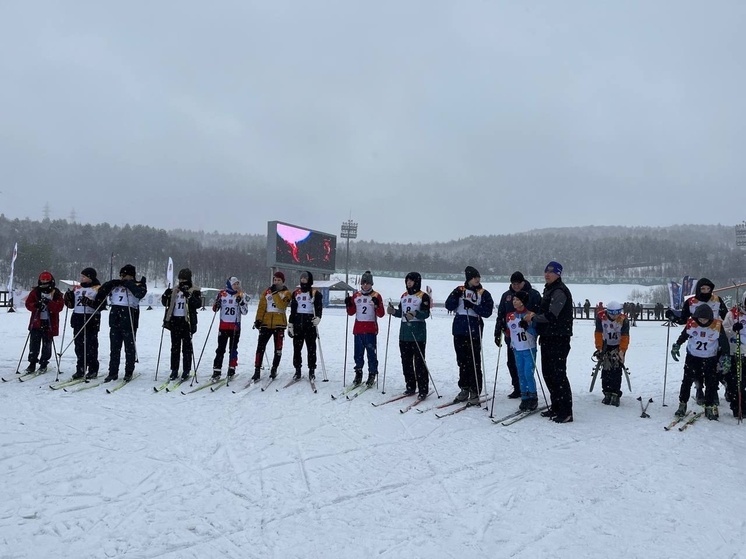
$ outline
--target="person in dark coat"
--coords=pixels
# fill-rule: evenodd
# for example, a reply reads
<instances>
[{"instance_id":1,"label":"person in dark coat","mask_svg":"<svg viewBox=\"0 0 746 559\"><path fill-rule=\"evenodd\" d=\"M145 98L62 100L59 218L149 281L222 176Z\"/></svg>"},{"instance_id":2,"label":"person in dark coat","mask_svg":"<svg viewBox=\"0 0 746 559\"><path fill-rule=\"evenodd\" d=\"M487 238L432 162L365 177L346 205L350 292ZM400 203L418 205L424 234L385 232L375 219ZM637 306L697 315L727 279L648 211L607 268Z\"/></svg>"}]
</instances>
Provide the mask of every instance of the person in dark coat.
<instances>
[{"instance_id":1,"label":"person in dark coat","mask_svg":"<svg viewBox=\"0 0 746 559\"><path fill-rule=\"evenodd\" d=\"M321 292L313 288L313 274L309 271L303 271L300 276L299 282L300 286L293 292L290 307L290 313L288 327L288 334L293 340L293 365L295 369L294 380L301 380L302 350L305 343L307 354L307 360L309 380L315 380L315 371L317 364L317 327L320 322L323 310L323 301Z\"/></svg>"},{"instance_id":2,"label":"person in dark coat","mask_svg":"<svg viewBox=\"0 0 746 559\"><path fill-rule=\"evenodd\" d=\"M94 378L98 377L99 367L98 350L99 346L98 337L100 326L100 312L105 304L96 305L95 300L98 289L101 284L97 277L97 273L94 268L88 267L81 271L78 285L65 293L64 298L65 305L72 310L72 314L70 324L73 329L75 354L77 359L76 370L72 377L73 379Z\"/></svg>"},{"instance_id":3,"label":"person in dark coat","mask_svg":"<svg viewBox=\"0 0 746 559\"><path fill-rule=\"evenodd\" d=\"M185 381L189 377L193 362L193 346L192 339L197 330L197 312L202 303L201 291L192 284L192 271L187 267L178 272L178 286L174 289L169 287L162 295L161 302L165 309L163 327L170 331L171 340L170 363L170 380L177 380L180 361L183 353L183 372L182 377Z\"/></svg>"},{"instance_id":4,"label":"person in dark coat","mask_svg":"<svg viewBox=\"0 0 746 559\"><path fill-rule=\"evenodd\" d=\"M567 375L567 359L570 349L570 342L573 331L572 295L560 276L564 268L558 262L552 261L545 267L544 274L546 282L539 313L527 313L525 320L534 324L537 328L541 350L542 373L551 398L551 407L541 415L552 418L557 423L573 422L573 410L572 391Z\"/></svg>"}]
</instances>

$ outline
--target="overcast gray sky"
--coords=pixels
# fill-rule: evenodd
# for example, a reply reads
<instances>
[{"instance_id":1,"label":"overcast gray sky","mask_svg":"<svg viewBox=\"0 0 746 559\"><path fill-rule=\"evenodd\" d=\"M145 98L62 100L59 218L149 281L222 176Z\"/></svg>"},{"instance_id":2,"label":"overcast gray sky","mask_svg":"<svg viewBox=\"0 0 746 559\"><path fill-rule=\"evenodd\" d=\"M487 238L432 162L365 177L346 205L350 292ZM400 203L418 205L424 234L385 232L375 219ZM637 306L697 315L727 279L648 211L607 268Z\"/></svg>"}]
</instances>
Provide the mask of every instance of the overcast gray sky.
<instances>
[{"instance_id":1,"label":"overcast gray sky","mask_svg":"<svg viewBox=\"0 0 746 559\"><path fill-rule=\"evenodd\" d=\"M66 218L74 208L80 222L130 223L232 232L265 233L267 220L280 220L338 234L341 223L350 217L359 223L359 239L402 242L445 241L471 235L514 233L534 228L596 224L661 225L689 222L735 224L744 220L744 149L746 137L746 1L601 1L397 0L104 2L3 1L0 14L0 211L8 217L40 219L46 201L54 218Z\"/></svg>"}]
</instances>

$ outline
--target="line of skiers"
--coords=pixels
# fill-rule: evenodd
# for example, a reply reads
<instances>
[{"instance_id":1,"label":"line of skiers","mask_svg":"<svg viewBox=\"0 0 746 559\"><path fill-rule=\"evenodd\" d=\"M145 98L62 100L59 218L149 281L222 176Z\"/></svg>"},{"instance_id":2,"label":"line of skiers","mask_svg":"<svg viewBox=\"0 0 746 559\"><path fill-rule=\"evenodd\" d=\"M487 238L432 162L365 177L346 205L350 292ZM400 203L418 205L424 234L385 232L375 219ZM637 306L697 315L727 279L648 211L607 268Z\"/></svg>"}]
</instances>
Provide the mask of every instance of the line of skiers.
<instances>
[{"instance_id":1,"label":"line of skiers","mask_svg":"<svg viewBox=\"0 0 746 559\"><path fill-rule=\"evenodd\" d=\"M535 410L539 404L535 377L537 346L541 347L542 374L550 396L550 407L541 414L560 423L573 422L572 392L567 376L567 362L572 334L572 296L562 280L562 265L553 260L544 269L544 294L534 289L519 270L511 276L509 289L499 298L494 338L499 349L504 341L508 352L507 364L513 388L508 398L520 398L520 410ZM145 276L135 282L136 269L129 264L120 269L120 279L101 284L93 267L81 271L79 285L62 296L51 273L44 271L25 303L32 314L29 324L29 371L48 366L63 304L71 309L77 366L73 378L95 378L99 372L98 339L101 312L109 302L110 354L107 382L118 378L122 345L125 351L125 380L131 379L137 359L135 342L139 316L139 302L147 292ZM685 342L688 346L676 415L685 415L691 386L697 385L697 399L709 419L718 419L718 365L726 377L726 397L734 414L740 414L744 394L743 381L737 377L744 363L740 339L746 316L737 306L730 310L715 293L712 281L702 277L679 315L670 310L666 315L670 322L685 326L670 352L676 361ZM398 303L384 307L382 295L373 289L372 272L367 271L361 276L360 289L345 298L346 315L355 317L353 328L355 385L362 384L366 357L369 387L376 383L379 366L377 352L378 320L387 314L400 320L399 346L406 392L426 399L431 385L426 360L427 327L432 299L421 287L421 274L411 271L405 278L405 290ZM316 378L318 328L323 312L321 292L313 288L313 275L307 271L301 273L299 287L292 292L286 287L284 274L278 270L259 300L253 327L259 330L252 380L258 381L270 338L274 347L269 376L276 377L282 354L285 330L293 341L293 364L296 379L302 378L303 350L306 346L309 379ZM495 306L491 294L482 286L479 272L472 266L465 267L465 282L454 289L445 300L445 308L454 313L452 336L459 373L457 401L478 405L483 388L482 347L484 320L490 317ZM170 378L177 380L181 363L184 380L194 368L193 336L197 329L197 311L201 303L201 291L192 284L192 272L187 267L178 273L178 285L165 291L161 300L165 310L163 325L171 333ZM612 301L595 317L594 358L600 361L604 405L619 406L625 357L630 342L630 323L619 302ZM229 354L228 377L236 375L241 318L249 312L247 298L238 279L232 276L217 296L212 310L220 316L217 345L213 366L213 379L220 379L226 348ZM736 354L741 355L741 368L737 368Z\"/></svg>"}]
</instances>

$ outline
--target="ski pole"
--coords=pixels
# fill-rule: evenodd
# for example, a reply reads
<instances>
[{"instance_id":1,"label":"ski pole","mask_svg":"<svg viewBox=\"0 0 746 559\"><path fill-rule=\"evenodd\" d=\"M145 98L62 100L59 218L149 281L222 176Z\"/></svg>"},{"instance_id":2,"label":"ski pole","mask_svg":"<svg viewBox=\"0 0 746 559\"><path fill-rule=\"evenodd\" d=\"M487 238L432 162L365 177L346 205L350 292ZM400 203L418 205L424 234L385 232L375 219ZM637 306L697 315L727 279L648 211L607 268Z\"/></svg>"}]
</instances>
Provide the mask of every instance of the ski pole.
<instances>
[{"instance_id":1,"label":"ski pole","mask_svg":"<svg viewBox=\"0 0 746 559\"><path fill-rule=\"evenodd\" d=\"M95 310L91 313L84 313L88 317L81 328L73 337L65 348L58 354L60 358L73 343L75 340L86 327L88 323L100 310L106 302L106 298L105 297Z\"/></svg>"},{"instance_id":2,"label":"ski pole","mask_svg":"<svg viewBox=\"0 0 746 559\"><path fill-rule=\"evenodd\" d=\"M164 335L165 325L165 320L161 328L161 332L159 344L159 349L157 358L157 362L154 381L156 381L157 383L161 355L162 349L162 344Z\"/></svg>"},{"instance_id":3,"label":"ski pole","mask_svg":"<svg viewBox=\"0 0 746 559\"><path fill-rule=\"evenodd\" d=\"M215 310L204 342L200 354L199 358L197 361L194 370L194 374L190 386L196 381L197 376L197 372L203 355L206 347L207 342L209 339L210 334L215 321L215 318L217 314L217 310Z\"/></svg>"},{"instance_id":4,"label":"ski pole","mask_svg":"<svg viewBox=\"0 0 746 559\"><path fill-rule=\"evenodd\" d=\"M349 325L349 315L346 311L347 307L345 303L346 320L345 325L345 340L344 353L343 376L343 387L346 386L346 372L348 352ZM347 294L345 298L347 298Z\"/></svg>"},{"instance_id":5,"label":"ski pole","mask_svg":"<svg viewBox=\"0 0 746 559\"><path fill-rule=\"evenodd\" d=\"M501 355L502 343L498 348L498 353L496 366L495 371L494 383L493 388L493 395L491 404L490 409L490 418L493 418L494 406L496 394L496 386L497 382L499 365Z\"/></svg>"},{"instance_id":6,"label":"ski pole","mask_svg":"<svg viewBox=\"0 0 746 559\"><path fill-rule=\"evenodd\" d=\"M323 382L328 382L327 374L322 350L320 337L317 326L314 327L316 332L319 355L319 357L321 364L323 378Z\"/></svg>"},{"instance_id":7,"label":"ski pole","mask_svg":"<svg viewBox=\"0 0 746 559\"><path fill-rule=\"evenodd\" d=\"M17 367L16 374L20 374L20 368L21 362L22 360L29 342L31 331L29 328L28 334L21 353L18 362Z\"/></svg>"},{"instance_id":8,"label":"ski pole","mask_svg":"<svg viewBox=\"0 0 746 559\"><path fill-rule=\"evenodd\" d=\"M383 376L382 385L382 394L385 394L385 385L387 366L387 362L389 345L390 335L391 319L392 315L389 314L387 330L386 344L384 360Z\"/></svg>"},{"instance_id":9,"label":"ski pole","mask_svg":"<svg viewBox=\"0 0 746 559\"><path fill-rule=\"evenodd\" d=\"M542 376L543 375L539 374L538 367L535 357L536 353L536 348L532 349L530 354L532 359L533 373L539 381L539 385L541 389L543 398L546 406L549 407L549 403L545 392L542 380Z\"/></svg>"},{"instance_id":10,"label":"ski pole","mask_svg":"<svg viewBox=\"0 0 746 559\"><path fill-rule=\"evenodd\" d=\"M671 323L671 319L668 319L667 324L666 349L666 357L664 367L664 381L663 388L662 407L668 407L665 403L666 395L667 373L668 358L669 350L670 335Z\"/></svg>"}]
</instances>

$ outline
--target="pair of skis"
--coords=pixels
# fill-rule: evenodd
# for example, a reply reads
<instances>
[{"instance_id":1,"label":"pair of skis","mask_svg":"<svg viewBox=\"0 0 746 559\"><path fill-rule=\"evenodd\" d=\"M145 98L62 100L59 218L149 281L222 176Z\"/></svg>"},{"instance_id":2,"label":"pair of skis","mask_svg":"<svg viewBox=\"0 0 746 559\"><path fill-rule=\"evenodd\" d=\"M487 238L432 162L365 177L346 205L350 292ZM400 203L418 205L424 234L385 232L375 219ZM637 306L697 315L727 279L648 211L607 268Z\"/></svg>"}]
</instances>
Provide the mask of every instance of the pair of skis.
<instances>
[{"instance_id":1,"label":"pair of skis","mask_svg":"<svg viewBox=\"0 0 746 559\"><path fill-rule=\"evenodd\" d=\"M294 377L284 385L283 388L284 389L288 388L293 385L305 379L303 377L298 378ZM316 389L315 379L308 378L311 388L314 393L317 393L317 387ZM279 389L276 390L279 391Z\"/></svg>"},{"instance_id":2,"label":"pair of skis","mask_svg":"<svg viewBox=\"0 0 746 559\"><path fill-rule=\"evenodd\" d=\"M16 377L19 382L24 382L28 380L32 379L48 372L47 368L42 370L38 370L33 372L26 372L22 373L19 371L16 372L21 376ZM10 382L10 379L0 378L1 382Z\"/></svg>"},{"instance_id":3,"label":"pair of skis","mask_svg":"<svg viewBox=\"0 0 746 559\"><path fill-rule=\"evenodd\" d=\"M676 417L673 421L666 426L664 426L664 430L668 431L672 429L681 423L683 424L677 428L680 431L684 431L691 426L699 419L704 415L704 412L693 413L690 409L686 414L680 417Z\"/></svg>"},{"instance_id":4,"label":"pair of skis","mask_svg":"<svg viewBox=\"0 0 746 559\"><path fill-rule=\"evenodd\" d=\"M500 424L504 426L508 426L537 413L540 413L548 409L546 405L542 407L538 407L533 410L518 410L501 418L497 419L492 419L493 424Z\"/></svg>"}]
</instances>

